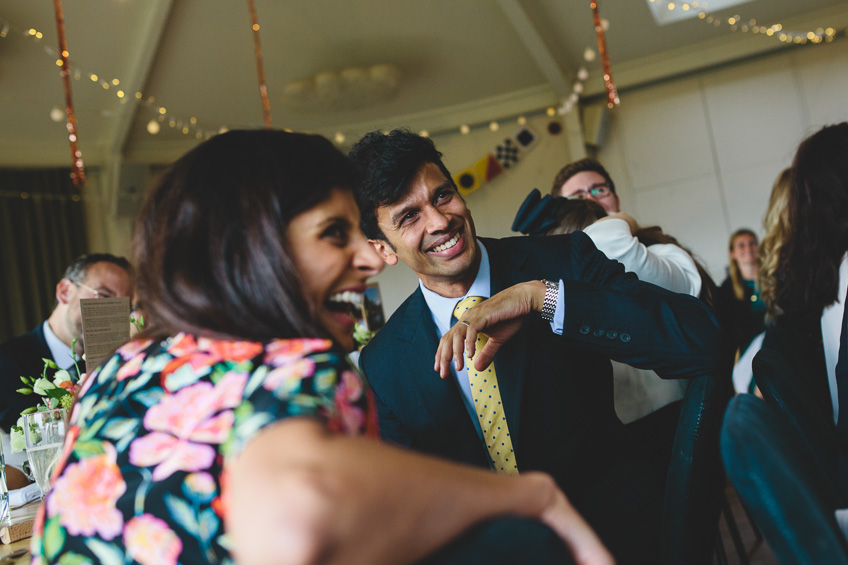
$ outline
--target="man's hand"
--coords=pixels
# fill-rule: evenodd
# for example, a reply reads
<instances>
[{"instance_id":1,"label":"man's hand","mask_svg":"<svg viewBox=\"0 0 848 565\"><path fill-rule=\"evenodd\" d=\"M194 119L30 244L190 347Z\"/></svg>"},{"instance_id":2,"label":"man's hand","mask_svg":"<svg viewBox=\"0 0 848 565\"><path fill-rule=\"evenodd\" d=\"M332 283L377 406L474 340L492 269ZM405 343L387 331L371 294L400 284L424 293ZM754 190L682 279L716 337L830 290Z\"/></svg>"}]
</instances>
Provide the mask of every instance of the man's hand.
<instances>
[{"instance_id":1,"label":"man's hand","mask_svg":"<svg viewBox=\"0 0 848 565\"><path fill-rule=\"evenodd\" d=\"M541 312L546 286L540 281L530 281L512 286L496 294L490 298L465 311L459 321L441 338L435 357L434 368L444 380L450 373L449 366L452 359L458 371L464 367L464 358L473 356L476 349L475 345L478 332L488 335L488 341L475 360L474 365L477 370L482 370L489 365L502 345L512 338L521 326L524 317L531 312Z\"/></svg>"}]
</instances>

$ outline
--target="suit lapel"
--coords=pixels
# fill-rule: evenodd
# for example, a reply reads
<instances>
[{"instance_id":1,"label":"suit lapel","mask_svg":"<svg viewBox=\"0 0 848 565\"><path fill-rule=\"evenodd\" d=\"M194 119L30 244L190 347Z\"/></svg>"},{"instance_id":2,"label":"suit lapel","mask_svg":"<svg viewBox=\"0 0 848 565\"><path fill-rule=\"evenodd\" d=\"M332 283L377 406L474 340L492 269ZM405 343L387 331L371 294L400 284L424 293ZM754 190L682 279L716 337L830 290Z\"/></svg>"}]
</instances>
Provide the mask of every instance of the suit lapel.
<instances>
[{"instance_id":1,"label":"suit lapel","mask_svg":"<svg viewBox=\"0 0 848 565\"><path fill-rule=\"evenodd\" d=\"M433 368L435 355L438 345L437 332L431 313L424 300L422 292L418 289L408 304L407 310L403 318L403 325L396 335L398 349L396 354L402 374L399 378L408 379L409 390L414 390L417 397L416 405L427 413L429 419L434 421L439 419L439 414L448 411L459 410L467 412L454 378L442 379Z\"/></svg>"}]
</instances>

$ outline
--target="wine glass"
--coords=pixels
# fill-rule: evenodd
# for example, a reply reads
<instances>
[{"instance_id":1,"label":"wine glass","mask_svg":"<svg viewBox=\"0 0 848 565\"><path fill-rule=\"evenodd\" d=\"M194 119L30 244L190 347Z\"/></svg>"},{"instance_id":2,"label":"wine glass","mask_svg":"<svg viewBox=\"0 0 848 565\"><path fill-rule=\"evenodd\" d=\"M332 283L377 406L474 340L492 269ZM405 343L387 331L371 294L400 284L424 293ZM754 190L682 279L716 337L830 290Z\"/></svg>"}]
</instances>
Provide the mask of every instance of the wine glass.
<instances>
[{"instance_id":1,"label":"wine glass","mask_svg":"<svg viewBox=\"0 0 848 565\"><path fill-rule=\"evenodd\" d=\"M10 516L9 501L9 496L6 479L5 470L5 463L3 449L3 434L0 432L0 527L6 526Z\"/></svg>"},{"instance_id":2,"label":"wine glass","mask_svg":"<svg viewBox=\"0 0 848 565\"><path fill-rule=\"evenodd\" d=\"M24 434L26 446L27 457L29 461L31 473L41 491L42 500L50 490L50 478L54 468L61 454L66 431L66 413L64 409L59 408L45 411L34 412L24 416Z\"/></svg>"}]
</instances>

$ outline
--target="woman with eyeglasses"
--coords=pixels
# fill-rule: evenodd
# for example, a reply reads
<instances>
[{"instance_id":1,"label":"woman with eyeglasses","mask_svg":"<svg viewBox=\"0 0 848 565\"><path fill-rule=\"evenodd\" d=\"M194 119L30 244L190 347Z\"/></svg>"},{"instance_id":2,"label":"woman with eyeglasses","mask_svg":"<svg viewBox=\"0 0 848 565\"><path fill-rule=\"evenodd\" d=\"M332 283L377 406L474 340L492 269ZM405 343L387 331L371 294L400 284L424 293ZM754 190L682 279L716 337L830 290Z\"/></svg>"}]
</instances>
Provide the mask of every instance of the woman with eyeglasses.
<instances>
[{"instance_id":1,"label":"woman with eyeglasses","mask_svg":"<svg viewBox=\"0 0 848 565\"><path fill-rule=\"evenodd\" d=\"M228 132L206 141L174 163L148 197L139 217L133 240L139 299L145 310L145 329L86 379L75 407L64 452L54 472L54 484L36 521L32 549L36 563L138 562L144 565L349 563L467 563L562 562L572 553L577 564L612 563L609 554L548 475L530 472L517 477L499 475L403 450L380 442L373 397L365 380L346 359L366 282L384 265L360 231L358 210L351 189L357 178L352 163L322 136L264 130Z\"/></svg>"}]
</instances>

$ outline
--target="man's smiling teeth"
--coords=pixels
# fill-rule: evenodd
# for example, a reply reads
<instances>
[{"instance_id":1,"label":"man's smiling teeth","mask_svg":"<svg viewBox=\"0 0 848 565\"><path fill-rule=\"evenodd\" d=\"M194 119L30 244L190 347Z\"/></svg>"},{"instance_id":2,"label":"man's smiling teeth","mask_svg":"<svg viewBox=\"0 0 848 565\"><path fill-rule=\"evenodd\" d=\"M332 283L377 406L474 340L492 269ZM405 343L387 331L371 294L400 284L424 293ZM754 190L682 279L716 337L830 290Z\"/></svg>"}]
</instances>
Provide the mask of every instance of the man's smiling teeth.
<instances>
[{"instance_id":1,"label":"man's smiling teeth","mask_svg":"<svg viewBox=\"0 0 848 565\"><path fill-rule=\"evenodd\" d=\"M458 241L460 237L460 234L456 234L455 236L443 244L440 245L433 248L434 252L440 252L453 247Z\"/></svg>"},{"instance_id":2,"label":"man's smiling teeth","mask_svg":"<svg viewBox=\"0 0 848 565\"><path fill-rule=\"evenodd\" d=\"M351 305L355 308L361 307L363 299L362 293L351 291L346 291L337 293L329 297L329 302L340 303L346 303Z\"/></svg>"}]
</instances>

